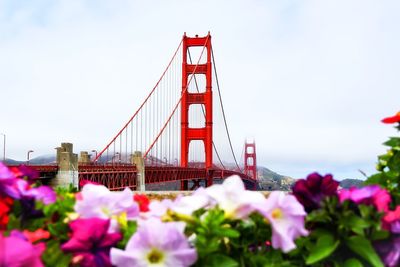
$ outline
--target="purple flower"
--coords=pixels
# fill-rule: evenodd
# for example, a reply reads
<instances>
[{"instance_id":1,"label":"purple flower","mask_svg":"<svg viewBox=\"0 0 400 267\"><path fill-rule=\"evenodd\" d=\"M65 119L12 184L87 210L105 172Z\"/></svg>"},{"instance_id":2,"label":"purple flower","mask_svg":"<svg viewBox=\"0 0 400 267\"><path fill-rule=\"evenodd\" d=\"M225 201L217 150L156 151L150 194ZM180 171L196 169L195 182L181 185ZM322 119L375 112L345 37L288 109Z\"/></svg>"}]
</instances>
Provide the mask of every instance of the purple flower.
<instances>
[{"instance_id":1,"label":"purple flower","mask_svg":"<svg viewBox=\"0 0 400 267\"><path fill-rule=\"evenodd\" d=\"M31 187L29 183L25 180L19 179L17 182L17 187L20 193L20 198L23 199L27 198L29 199L33 199L36 201L41 201L46 205L53 203L56 201L56 194L52 188L48 186L43 185L38 187Z\"/></svg>"},{"instance_id":2,"label":"purple flower","mask_svg":"<svg viewBox=\"0 0 400 267\"><path fill-rule=\"evenodd\" d=\"M109 256L110 248L115 245L123 236L119 233L107 233L108 227L109 229L110 220L105 220L97 218L92 218L88 219L78 219L70 223L70 227L72 231L72 236L70 240L62 245L61 249L65 252L73 253L74 259L75 261L79 261L79 265L84 267L88 266L111 266L111 264Z\"/></svg>"},{"instance_id":3,"label":"purple flower","mask_svg":"<svg viewBox=\"0 0 400 267\"><path fill-rule=\"evenodd\" d=\"M308 235L308 231L304 227L304 219L307 214L304 210L303 206L299 203L295 197L291 195L287 195L283 192L277 191L273 191L266 200L263 206L259 206L258 209L269 221L272 227L272 238L271 242L274 249L281 249L284 253L288 252L296 247L294 240L301 235L304 236Z\"/></svg>"},{"instance_id":4,"label":"purple flower","mask_svg":"<svg viewBox=\"0 0 400 267\"><path fill-rule=\"evenodd\" d=\"M377 252L386 266L389 267L395 267L400 266L400 235L395 235L386 240L380 241L375 243L374 246Z\"/></svg>"},{"instance_id":5,"label":"purple flower","mask_svg":"<svg viewBox=\"0 0 400 267\"><path fill-rule=\"evenodd\" d=\"M40 267L44 266L41 260L41 255L45 249L45 243L39 243L34 245L27 240L22 233L20 233L17 231L13 231L10 236L4 237L0 233L0 260L1 266L25 266Z\"/></svg>"},{"instance_id":6,"label":"purple flower","mask_svg":"<svg viewBox=\"0 0 400 267\"><path fill-rule=\"evenodd\" d=\"M382 189L377 185L371 185L361 188L357 188L353 187L349 189L344 189L339 192L339 196L340 202L344 202L346 200L351 200L357 204L374 205L378 211L388 211L391 200L390 194L384 189Z\"/></svg>"},{"instance_id":7,"label":"purple flower","mask_svg":"<svg viewBox=\"0 0 400 267\"><path fill-rule=\"evenodd\" d=\"M152 218L140 223L137 231L128 242L125 250L114 248L111 249L111 260L112 264L118 267L132 266L143 267L151 266L178 267L184 267L192 265L197 259L197 254L195 249L191 248L183 232L184 230L184 224L173 222L164 223L157 219Z\"/></svg>"},{"instance_id":8,"label":"purple flower","mask_svg":"<svg viewBox=\"0 0 400 267\"><path fill-rule=\"evenodd\" d=\"M337 189L340 183L333 179L332 175L328 174L324 176L322 176L316 172L308 175L306 179L301 179L296 182L292 190L293 194L297 199L304 207L307 212L309 212L320 207L320 204L323 198L327 196L333 196L337 194Z\"/></svg>"},{"instance_id":9,"label":"purple flower","mask_svg":"<svg viewBox=\"0 0 400 267\"><path fill-rule=\"evenodd\" d=\"M39 178L40 175L38 171L32 168L25 165L21 165L17 167L11 167L10 170L14 173L15 177L20 178L27 178L30 184L34 183L35 180Z\"/></svg>"},{"instance_id":10,"label":"purple flower","mask_svg":"<svg viewBox=\"0 0 400 267\"><path fill-rule=\"evenodd\" d=\"M17 179L13 172L4 164L0 161L0 195L7 196L9 196L14 199L18 199L20 196L19 192L16 185Z\"/></svg>"}]
</instances>

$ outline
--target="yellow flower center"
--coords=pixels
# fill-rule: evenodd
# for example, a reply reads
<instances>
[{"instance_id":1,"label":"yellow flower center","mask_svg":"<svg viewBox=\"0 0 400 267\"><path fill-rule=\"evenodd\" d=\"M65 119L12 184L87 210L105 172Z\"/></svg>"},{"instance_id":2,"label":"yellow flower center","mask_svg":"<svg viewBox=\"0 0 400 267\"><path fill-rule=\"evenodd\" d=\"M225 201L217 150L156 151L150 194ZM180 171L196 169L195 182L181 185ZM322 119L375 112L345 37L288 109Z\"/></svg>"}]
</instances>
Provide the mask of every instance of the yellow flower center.
<instances>
[{"instance_id":1,"label":"yellow flower center","mask_svg":"<svg viewBox=\"0 0 400 267\"><path fill-rule=\"evenodd\" d=\"M149 263L153 264L162 263L164 259L164 255L163 252L155 248L151 248L153 249L147 254L147 259Z\"/></svg>"},{"instance_id":2,"label":"yellow flower center","mask_svg":"<svg viewBox=\"0 0 400 267\"><path fill-rule=\"evenodd\" d=\"M275 219L279 219L283 217L283 214L281 209L277 208L276 208L271 212L271 216Z\"/></svg>"},{"instance_id":3,"label":"yellow flower center","mask_svg":"<svg viewBox=\"0 0 400 267\"><path fill-rule=\"evenodd\" d=\"M101 210L106 216L110 217L111 215L111 213L108 207L104 206L100 208L102 209Z\"/></svg>"}]
</instances>

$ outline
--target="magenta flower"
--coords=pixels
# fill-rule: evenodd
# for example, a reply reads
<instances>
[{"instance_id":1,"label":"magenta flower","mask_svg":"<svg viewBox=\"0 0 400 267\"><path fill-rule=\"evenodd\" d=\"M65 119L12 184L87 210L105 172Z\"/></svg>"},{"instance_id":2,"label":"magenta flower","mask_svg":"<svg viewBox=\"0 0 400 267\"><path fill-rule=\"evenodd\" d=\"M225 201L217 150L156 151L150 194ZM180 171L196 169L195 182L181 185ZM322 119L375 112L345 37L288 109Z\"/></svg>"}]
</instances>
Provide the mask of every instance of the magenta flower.
<instances>
[{"instance_id":1,"label":"magenta flower","mask_svg":"<svg viewBox=\"0 0 400 267\"><path fill-rule=\"evenodd\" d=\"M284 192L274 191L269 196L264 203L264 205L258 207L259 212L267 218L271 224L272 228L272 247L276 249L281 249L284 253L288 252L296 247L294 241L297 237L308 235L308 231L304 228L304 221L306 214L303 207L294 196L285 194Z\"/></svg>"},{"instance_id":2,"label":"magenta flower","mask_svg":"<svg viewBox=\"0 0 400 267\"><path fill-rule=\"evenodd\" d=\"M38 171L29 167L25 165L21 165L17 167L11 167L10 170L14 173L15 177L20 178L27 178L29 183L31 184L34 183L35 180L39 178L40 175Z\"/></svg>"},{"instance_id":3,"label":"magenta flower","mask_svg":"<svg viewBox=\"0 0 400 267\"><path fill-rule=\"evenodd\" d=\"M301 179L296 182L292 190L293 194L297 199L304 207L307 212L309 212L320 207L320 204L323 199L328 196L333 196L337 194L337 189L340 183L333 179L332 175L328 174L324 176L322 176L316 172L308 175L306 179Z\"/></svg>"},{"instance_id":4,"label":"magenta flower","mask_svg":"<svg viewBox=\"0 0 400 267\"><path fill-rule=\"evenodd\" d=\"M79 219L72 221L69 225L72 231L72 238L61 246L61 247L64 252L73 253L73 261L78 261L80 266L84 267L95 266L112 266L109 257L110 248L118 243L122 239L122 235L119 233L107 233L109 227L110 221L97 218L92 218L88 219Z\"/></svg>"},{"instance_id":5,"label":"magenta flower","mask_svg":"<svg viewBox=\"0 0 400 267\"><path fill-rule=\"evenodd\" d=\"M197 259L197 254L195 249L191 248L183 232L184 230L184 224L173 222L164 223L157 219L153 218L140 223L137 231L128 242L125 250L114 248L111 249L111 260L112 264L118 267L126 267L130 266L145 267L149 266L150 267L182 267L191 266Z\"/></svg>"},{"instance_id":6,"label":"magenta flower","mask_svg":"<svg viewBox=\"0 0 400 267\"><path fill-rule=\"evenodd\" d=\"M357 204L374 205L378 211L388 211L391 200L390 194L384 189L382 189L377 185L370 185L361 188L357 188L353 187L349 189L342 189L339 193L339 198L341 203L347 200L353 201Z\"/></svg>"},{"instance_id":7,"label":"magenta flower","mask_svg":"<svg viewBox=\"0 0 400 267\"><path fill-rule=\"evenodd\" d=\"M396 207L397 208L393 211L388 211L384 216L382 219L382 227L392 233L400 234L400 205Z\"/></svg>"},{"instance_id":8,"label":"magenta flower","mask_svg":"<svg viewBox=\"0 0 400 267\"><path fill-rule=\"evenodd\" d=\"M0 232L0 260L1 266L25 266L40 267L44 266L41 260L41 255L45 249L45 243L39 243L34 245L27 240L22 233L16 232L18 231L13 231L10 236L4 237Z\"/></svg>"}]
</instances>

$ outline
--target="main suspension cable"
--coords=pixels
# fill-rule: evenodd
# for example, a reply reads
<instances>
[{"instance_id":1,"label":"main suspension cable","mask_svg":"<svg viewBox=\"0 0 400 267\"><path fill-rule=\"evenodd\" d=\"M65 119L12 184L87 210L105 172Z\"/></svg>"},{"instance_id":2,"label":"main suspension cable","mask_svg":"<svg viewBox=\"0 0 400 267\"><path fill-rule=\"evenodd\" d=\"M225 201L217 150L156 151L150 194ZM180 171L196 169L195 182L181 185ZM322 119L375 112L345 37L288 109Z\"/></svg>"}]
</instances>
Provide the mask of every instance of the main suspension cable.
<instances>
[{"instance_id":1,"label":"main suspension cable","mask_svg":"<svg viewBox=\"0 0 400 267\"><path fill-rule=\"evenodd\" d=\"M231 151L236 165L238 169L242 172L241 168L239 166L233 149L231 140L227 124L225 113L220 90L219 82L216 69L216 65L212 46L211 47L211 53L215 75L218 91L220 103L222 111L225 127L226 131L230 146Z\"/></svg>"}]
</instances>

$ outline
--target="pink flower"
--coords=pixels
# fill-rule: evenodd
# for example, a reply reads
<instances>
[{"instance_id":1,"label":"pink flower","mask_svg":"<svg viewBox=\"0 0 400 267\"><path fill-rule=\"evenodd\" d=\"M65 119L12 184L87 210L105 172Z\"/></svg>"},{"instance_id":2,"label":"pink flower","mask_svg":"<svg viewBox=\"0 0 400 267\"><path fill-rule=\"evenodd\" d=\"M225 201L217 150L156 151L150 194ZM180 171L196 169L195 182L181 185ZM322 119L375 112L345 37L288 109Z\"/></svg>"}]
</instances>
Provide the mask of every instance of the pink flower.
<instances>
[{"instance_id":1,"label":"pink flower","mask_svg":"<svg viewBox=\"0 0 400 267\"><path fill-rule=\"evenodd\" d=\"M272 238L271 242L274 249L281 249L284 253L288 252L296 247L294 241L297 237L308 235L308 231L304 228L304 221L306 214L303 207L293 195L288 195L282 192L275 191L271 193L262 206L258 206L258 211L267 218L271 224L272 228Z\"/></svg>"},{"instance_id":2,"label":"pink flower","mask_svg":"<svg viewBox=\"0 0 400 267\"><path fill-rule=\"evenodd\" d=\"M391 200L390 194L384 189L382 189L377 185L370 185L361 188L357 188L353 187L349 189L342 189L339 193L339 198L341 203L347 200L353 201L357 204L374 205L378 211L388 211Z\"/></svg>"},{"instance_id":3,"label":"pink flower","mask_svg":"<svg viewBox=\"0 0 400 267\"><path fill-rule=\"evenodd\" d=\"M27 240L23 235L23 234L17 231L13 231L10 236L4 237L0 232L0 260L1 266L25 266L40 267L44 266L41 260L41 255L45 249L45 243L39 243L34 245Z\"/></svg>"}]
</instances>

